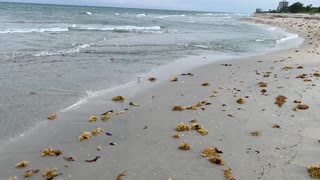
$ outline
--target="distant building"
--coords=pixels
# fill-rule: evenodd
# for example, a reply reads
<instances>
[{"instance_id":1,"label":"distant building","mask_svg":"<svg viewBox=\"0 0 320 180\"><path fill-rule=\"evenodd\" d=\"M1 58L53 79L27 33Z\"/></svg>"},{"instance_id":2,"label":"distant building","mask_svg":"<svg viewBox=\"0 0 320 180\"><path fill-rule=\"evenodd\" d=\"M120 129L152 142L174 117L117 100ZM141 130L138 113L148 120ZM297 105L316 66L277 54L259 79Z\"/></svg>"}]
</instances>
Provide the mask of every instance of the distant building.
<instances>
[{"instance_id":1,"label":"distant building","mask_svg":"<svg viewBox=\"0 0 320 180\"><path fill-rule=\"evenodd\" d=\"M287 8L289 6L289 2L288 2L284 0L285 1L280 1L278 6L277 11L280 12Z\"/></svg>"},{"instance_id":2,"label":"distant building","mask_svg":"<svg viewBox=\"0 0 320 180\"><path fill-rule=\"evenodd\" d=\"M261 8L257 8L255 13L262 13L262 9Z\"/></svg>"}]
</instances>

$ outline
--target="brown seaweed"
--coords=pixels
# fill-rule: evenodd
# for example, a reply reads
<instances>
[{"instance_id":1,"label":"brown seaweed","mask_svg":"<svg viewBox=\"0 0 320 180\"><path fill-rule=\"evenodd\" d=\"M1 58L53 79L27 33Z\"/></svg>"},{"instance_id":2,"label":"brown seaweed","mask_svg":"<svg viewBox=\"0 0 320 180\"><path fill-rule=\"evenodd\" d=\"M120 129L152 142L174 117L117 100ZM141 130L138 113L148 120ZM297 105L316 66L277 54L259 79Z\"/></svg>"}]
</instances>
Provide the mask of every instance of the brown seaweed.
<instances>
[{"instance_id":1,"label":"brown seaweed","mask_svg":"<svg viewBox=\"0 0 320 180\"><path fill-rule=\"evenodd\" d=\"M115 180L122 180L123 175L124 176L127 176L127 173L125 172L121 172L123 173L118 174Z\"/></svg>"},{"instance_id":2,"label":"brown seaweed","mask_svg":"<svg viewBox=\"0 0 320 180\"><path fill-rule=\"evenodd\" d=\"M94 122L98 120L98 117L96 116L92 116L89 118L89 122Z\"/></svg>"},{"instance_id":3,"label":"brown seaweed","mask_svg":"<svg viewBox=\"0 0 320 180\"><path fill-rule=\"evenodd\" d=\"M104 131L102 128L97 128L91 133L96 136L97 135Z\"/></svg>"},{"instance_id":4,"label":"brown seaweed","mask_svg":"<svg viewBox=\"0 0 320 180\"><path fill-rule=\"evenodd\" d=\"M184 150L190 150L191 148L191 146L186 142L184 142L180 144L179 149Z\"/></svg>"},{"instance_id":5,"label":"brown seaweed","mask_svg":"<svg viewBox=\"0 0 320 180\"><path fill-rule=\"evenodd\" d=\"M96 156L94 159L90 160L85 160L85 162L92 163L90 162L95 162L100 158L102 158L100 156Z\"/></svg>"},{"instance_id":6,"label":"brown seaweed","mask_svg":"<svg viewBox=\"0 0 320 180\"><path fill-rule=\"evenodd\" d=\"M119 95L114 97L113 96L112 101L119 102L123 102L125 99L125 97L121 95Z\"/></svg>"},{"instance_id":7,"label":"brown seaweed","mask_svg":"<svg viewBox=\"0 0 320 180\"><path fill-rule=\"evenodd\" d=\"M185 109L183 106L179 105L175 106L172 108L172 111L184 111Z\"/></svg>"},{"instance_id":8,"label":"brown seaweed","mask_svg":"<svg viewBox=\"0 0 320 180\"><path fill-rule=\"evenodd\" d=\"M225 165L225 161L219 157L217 156L211 156L209 159L210 162L218 165Z\"/></svg>"},{"instance_id":9,"label":"brown seaweed","mask_svg":"<svg viewBox=\"0 0 320 180\"><path fill-rule=\"evenodd\" d=\"M148 80L152 82L157 80L157 78L153 77L149 77Z\"/></svg>"},{"instance_id":10,"label":"brown seaweed","mask_svg":"<svg viewBox=\"0 0 320 180\"><path fill-rule=\"evenodd\" d=\"M78 137L79 141L81 141L85 139L90 139L91 135L91 133L89 132L84 131L82 135L80 137L79 135L79 139Z\"/></svg>"},{"instance_id":11,"label":"brown seaweed","mask_svg":"<svg viewBox=\"0 0 320 180\"><path fill-rule=\"evenodd\" d=\"M21 161L23 162L19 162L19 163L14 166L18 168L23 168L28 166L29 165L29 161Z\"/></svg>"},{"instance_id":12,"label":"brown seaweed","mask_svg":"<svg viewBox=\"0 0 320 180\"><path fill-rule=\"evenodd\" d=\"M50 180L59 175L57 172L57 168L53 168L51 169L47 169L43 175L48 180Z\"/></svg>"},{"instance_id":13,"label":"brown seaweed","mask_svg":"<svg viewBox=\"0 0 320 180\"><path fill-rule=\"evenodd\" d=\"M294 108L301 110L305 110L309 109L309 106L305 104L299 104Z\"/></svg>"},{"instance_id":14,"label":"brown seaweed","mask_svg":"<svg viewBox=\"0 0 320 180\"><path fill-rule=\"evenodd\" d=\"M45 148L41 154L42 157L47 156L59 156L59 155L64 153L64 150L59 150L50 148L46 148L46 150Z\"/></svg>"},{"instance_id":15,"label":"brown seaweed","mask_svg":"<svg viewBox=\"0 0 320 180\"><path fill-rule=\"evenodd\" d=\"M281 125L275 124L271 127L274 128L280 128L278 129L282 128L279 126Z\"/></svg>"},{"instance_id":16,"label":"brown seaweed","mask_svg":"<svg viewBox=\"0 0 320 180\"><path fill-rule=\"evenodd\" d=\"M55 113L52 114L47 117L48 120L54 120L59 116Z\"/></svg>"},{"instance_id":17,"label":"brown seaweed","mask_svg":"<svg viewBox=\"0 0 320 180\"><path fill-rule=\"evenodd\" d=\"M40 170L38 169L32 169L27 171L26 171L24 175L26 177L30 177L34 174L38 173Z\"/></svg>"},{"instance_id":18,"label":"brown seaweed","mask_svg":"<svg viewBox=\"0 0 320 180\"><path fill-rule=\"evenodd\" d=\"M257 137L261 136L261 131L254 131L250 133L252 137L253 136L257 136Z\"/></svg>"},{"instance_id":19,"label":"brown seaweed","mask_svg":"<svg viewBox=\"0 0 320 180\"><path fill-rule=\"evenodd\" d=\"M206 82L201 85L203 86L209 86L211 84L207 82Z\"/></svg>"},{"instance_id":20,"label":"brown seaweed","mask_svg":"<svg viewBox=\"0 0 320 180\"><path fill-rule=\"evenodd\" d=\"M177 77L174 77L170 79L171 82L175 82L179 80L178 79Z\"/></svg>"},{"instance_id":21,"label":"brown seaweed","mask_svg":"<svg viewBox=\"0 0 320 180\"><path fill-rule=\"evenodd\" d=\"M180 132L185 131L190 131L192 129L191 126L183 124L184 123L179 123L176 128L176 131Z\"/></svg>"},{"instance_id":22,"label":"brown seaweed","mask_svg":"<svg viewBox=\"0 0 320 180\"><path fill-rule=\"evenodd\" d=\"M245 103L245 99L243 98L241 98L236 101L238 104L244 104Z\"/></svg>"},{"instance_id":23,"label":"brown seaweed","mask_svg":"<svg viewBox=\"0 0 320 180\"><path fill-rule=\"evenodd\" d=\"M309 172L311 177L316 179L320 179L320 166L318 165L313 165L308 168L308 172Z\"/></svg>"},{"instance_id":24,"label":"brown seaweed","mask_svg":"<svg viewBox=\"0 0 320 180\"><path fill-rule=\"evenodd\" d=\"M224 170L224 174L226 178L226 180L235 180L234 176L233 178L233 173L231 168L227 168L229 169Z\"/></svg>"},{"instance_id":25,"label":"brown seaweed","mask_svg":"<svg viewBox=\"0 0 320 180\"><path fill-rule=\"evenodd\" d=\"M204 157L219 156L219 154L224 153L215 147L209 147L207 148L206 148L202 151L201 156Z\"/></svg>"},{"instance_id":26,"label":"brown seaweed","mask_svg":"<svg viewBox=\"0 0 320 180\"><path fill-rule=\"evenodd\" d=\"M63 157L63 159L70 162L71 161L75 161L73 157L69 156L65 157Z\"/></svg>"},{"instance_id":27,"label":"brown seaweed","mask_svg":"<svg viewBox=\"0 0 320 180\"><path fill-rule=\"evenodd\" d=\"M264 82L260 82L258 83L259 87L267 87L268 85L268 83Z\"/></svg>"},{"instance_id":28,"label":"brown seaweed","mask_svg":"<svg viewBox=\"0 0 320 180\"><path fill-rule=\"evenodd\" d=\"M278 95L280 96L276 97L276 100L275 104L276 104L280 107L284 106L283 105L286 101L287 97L286 97L282 95Z\"/></svg>"}]
</instances>

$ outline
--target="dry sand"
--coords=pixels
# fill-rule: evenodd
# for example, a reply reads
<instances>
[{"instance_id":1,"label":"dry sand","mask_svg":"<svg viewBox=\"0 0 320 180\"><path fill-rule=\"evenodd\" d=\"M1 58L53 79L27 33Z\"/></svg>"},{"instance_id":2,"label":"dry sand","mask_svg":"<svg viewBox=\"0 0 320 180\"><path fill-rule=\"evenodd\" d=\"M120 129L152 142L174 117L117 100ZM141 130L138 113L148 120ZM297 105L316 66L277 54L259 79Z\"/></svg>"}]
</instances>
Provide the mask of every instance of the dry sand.
<instances>
[{"instance_id":1,"label":"dry sand","mask_svg":"<svg viewBox=\"0 0 320 180\"><path fill-rule=\"evenodd\" d=\"M0 180L15 176L22 180L25 171L31 169L40 169L40 172L29 179L45 179L42 175L47 168L57 167L60 174L54 179L101 180L114 180L122 171L127 173L120 178L127 180L166 180L170 177L174 180L226 179L223 170L231 168L235 179L242 180L273 179L287 179L294 180L309 179L308 167L319 162L317 158L320 147L318 118L320 114L319 93L319 78L312 74L320 70L319 64L320 60L318 42L320 37L317 31L320 26L319 20L291 17L263 16L253 17L253 21L290 28L290 31L296 32L306 39L301 47L248 58L218 62L188 71L195 76L186 76L176 75L178 81L164 83L148 82L148 77L140 80L149 83L154 83L153 87L146 91L140 92L122 102L111 102L112 97L116 95L126 95L126 91L111 93L109 97L96 98L70 112L59 113L57 119L38 126L31 133L0 147ZM189 124L194 117L208 131L208 135L202 135L194 130L181 132L182 136L179 140L171 137L178 132L174 129L180 123ZM225 161L225 165L217 165L200 156L202 149L213 146L224 152L219 156ZM171 111L175 105L194 105L204 100L213 104L205 105L196 110ZM104 132L88 140L78 141L78 137L85 131L92 131L98 127L103 128ZM57 157L40 157L42 150L49 147L63 149L64 153ZM102 113L108 110L115 110L109 121L88 122L91 115L96 115L100 118ZM301 100L303 104L309 105L309 109L293 111L296 104L293 100ZM280 95L288 97L281 108L275 103L275 99ZM31 161L27 168L15 168L14 165L23 160ZM184 151L178 148L182 142L188 142L192 149ZM63 160L67 156L72 156L76 161L70 162ZM84 162L97 156L102 157L95 162ZM129 106L129 101L134 101L141 106L135 107ZM124 114L116 115L116 111L129 108ZM245 103L240 105L235 101L244 97ZM260 136L253 136L249 133L260 130ZM268 87L259 87L258 82L266 82ZM308 76L304 79L295 77L304 73ZM209 82L210 86L201 86L204 82ZM272 128L276 123L281 128ZM97 146L102 146L102 150L98 151ZM267 91L262 95L262 88ZM115 147L109 144L115 142ZM300 65L304 69L297 69ZM108 137L107 132L113 135Z\"/></svg>"}]
</instances>

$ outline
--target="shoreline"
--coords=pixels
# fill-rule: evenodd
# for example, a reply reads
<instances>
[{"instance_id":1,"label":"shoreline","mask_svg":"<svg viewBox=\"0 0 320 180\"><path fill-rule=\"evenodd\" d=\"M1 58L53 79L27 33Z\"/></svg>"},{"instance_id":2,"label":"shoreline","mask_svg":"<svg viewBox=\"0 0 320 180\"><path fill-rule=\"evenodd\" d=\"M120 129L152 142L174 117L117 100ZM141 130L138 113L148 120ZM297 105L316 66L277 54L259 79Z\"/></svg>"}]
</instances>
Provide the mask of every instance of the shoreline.
<instances>
[{"instance_id":1,"label":"shoreline","mask_svg":"<svg viewBox=\"0 0 320 180\"><path fill-rule=\"evenodd\" d=\"M306 169L312 159L292 158L300 153L301 143L308 147L318 142L302 141L305 136L316 137L316 132L305 135L303 127L309 127L305 121L315 123L311 119L318 116L316 108L320 106L311 98L317 93L309 83L317 83L316 77L314 82L304 82L294 77L299 73L319 70L309 63L317 63L317 53L307 53L312 51L313 45L308 43L313 40L307 39L300 48L289 49L251 57L246 57L240 61L226 60L191 69L192 77L177 75L179 81L156 84L145 92L137 94L123 103L115 103L111 101L112 95L122 94L126 96L125 91L120 91L103 98L96 97L72 113L60 113L58 119L51 122L46 122L46 127L38 127L39 131L27 135L25 144L14 142L0 151L1 173L0 178L6 179L10 176L19 175L20 179L25 169L15 169L13 165L23 160L29 160L32 168L44 167L48 168L57 167L63 174L55 179L87 179L91 177L98 179L112 179L122 172L126 171L128 175L122 179L143 179L151 177L155 179L191 179L216 177L224 180L223 169L232 168L236 179L256 179L260 178L269 179L296 179L307 178L308 174ZM203 137L195 132L183 132L184 136L179 140L173 140L172 135L176 133L174 129L178 123L183 122L187 124L194 118L209 131L209 135ZM227 162L226 166L220 167L212 164L200 156L201 150L209 146L215 146L224 151L222 157ZM172 112L171 108L175 105L191 105L203 100L212 102L212 106L205 106L205 110L178 112ZM90 131L97 127L101 127L107 132L112 132L113 136L107 138L104 133L85 142L78 142L77 137L85 130ZM113 115L109 121L104 122L88 123L90 115L98 115L110 109L116 111L130 108L122 115ZM311 110L295 112L291 110L293 105L292 100L299 98L299 93L307 96L302 100L310 104ZM40 157L41 150L50 147L64 149L65 153L57 157ZM280 108L274 104L274 97L280 94L286 95L289 99L284 107ZM257 87L258 81L268 81L270 87L266 88L268 96L262 96L260 92L261 88ZM182 141L187 141L193 146L189 152L182 152L177 148ZM90 159L97 154L102 157L95 163L85 163L83 159ZM305 69L280 70L285 66L294 66L303 65ZM250 131L262 130L262 137L250 137ZM73 163L65 162L62 156L72 156L77 160ZM245 105L239 105L235 102L239 97L247 97ZM128 103L132 100L138 103L140 107L131 107ZM280 123L280 130L271 128L273 123ZM269 78L262 77L263 73L273 71ZM101 144L106 150L98 152L96 149ZM208 88L200 85L205 82L212 84ZM300 58L305 58L310 56L309 62L303 62ZM217 97L209 97L214 91L218 91ZM110 146L109 142L115 142L117 146ZM42 174L37 174L35 178L40 178ZM276 88L281 86L291 87L289 88Z\"/></svg>"}]
</instances>

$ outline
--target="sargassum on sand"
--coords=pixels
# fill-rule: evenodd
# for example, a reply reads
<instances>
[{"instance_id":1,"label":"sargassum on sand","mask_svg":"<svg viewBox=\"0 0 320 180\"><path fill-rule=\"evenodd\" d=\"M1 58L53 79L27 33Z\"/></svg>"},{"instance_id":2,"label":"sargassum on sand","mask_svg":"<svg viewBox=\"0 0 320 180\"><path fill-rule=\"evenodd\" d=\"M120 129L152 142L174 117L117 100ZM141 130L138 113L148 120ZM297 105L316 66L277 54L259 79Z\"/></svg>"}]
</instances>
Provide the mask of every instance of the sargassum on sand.
<instances>
[{"instance_id":1,"label":"sargassum on sand","mask_svg":"<svg viewBox=\"0 0 320 180\"><path fill-rule=\"evenodd\" d=\"M57 172L57 168L53 168L51 169L47 169L43 175L47 180L49 179L53 179L54 177L58 175Z\"/></svg>"},{"instance_id":2,"label":"sargassum on sand","mask_svg":"<svg viewBox=\"0 0 320 180\"><path fill-rule=\"evenodd\" d=\"M278 95L280 96L276 97L276 100L275 104L276 104L280 107L284 106L283 105L286 101L287 97L286 97L282 95Z\"/></svg>"},{"instance_id":3,"label":"sargassum on sand","mask_svg":"<svg viewBox=\"0 0 320 180\"><path fill-rule=\"evenodd\" d=\"M23 162L19 162L19 163L14 166L18 168L23 168L28 166L29 165L29 161L21 161Z\"/></svg>"},{"instance_id":4,"label":"sargassum on sand","mask_svg":"<svg viewBox=\"0 0 320 180\"><path fill-rule=\"evenodd\" d=\"M211 156L209 159L210 162L218 165L225 165L225 161L219 157L217 156Z\"/></svg>"},{"instance_id":5,"label":"sargassum on sand","mask_svg":"<svg viewBox=\"0 0 320 180\"><path fill-rule=\"evenodd\" d=\"M206 148L202 151L201 156L204 157L219 156L220 153L221 155L222 151L219 150L215 147L209 147L207 148Z\"/></svg>"},{"instance_id":6,"label":"sargassum on sand","mask_svg":"<svg viewBox=\"0 0 320 180\"><path fill-rule=\"evenodd\" d=\"M226 178L226 180L235 180L234 176L233 178L233 173L231 168L227 168L229 169L224 170L224 174Z\"/></svg>"},{"instance_id":7,"label":"sargassum on sand","mask_svg":"<svg viewBox=\"0 0 320 180\"><path fill-rule=\"evenodd\" d=\"M94 122L98 120L98 117L96 116L92 116L89 118L89 122Z\"/></svg>"},{"instance_id":8,"label":"sargassum on sand","mask_svg":"<svg viewBox=\"0 0 320 180\"><path fill-rule=\"evenodd\" d=\"M125 100L125 97L121 95L119 95L114 97L113 96L112 101L118 102L121 102Z\"/></svg>"},{"instance_id":9,"label":"sargassum on sand","mask_svg":"<svg viewBox=\"0 0 320 180\"><path fill-rule=\"evenodd\" d=\"M104 131L102 128L97 128L91 133L96 136L97 135Z\"/></svg>"},{"instance_id":10,"label":"sargassum on sand","mask_svg":"<svg viewBox=\"0 0 320 180\"><path fill-rule=\"evenodd\" d=\"M179 149L184 150L190 150L191 148L191 146L186 142L184 142L180 144Z\"/></svg>"},{"instance_id":11,"label":"sargassum on sand","mask_svg":"<svg viewBox=\"0 0 320 180\"><path fill-rule=\"evenodd\" d=\"M46 150L45 148L41 154L42 157L47 156L59 156L59 155L64 153L64 150L58 150L51 148L46 148Z\"/></svg>"},{"instance_id":12,"label":"sargassum on sand","mask_svg":"<svg viewBox=\"0 0 320 180\"><path fill-rule=\"evenodd\" d=\"M313 165L308 168L308 172L309 172L311 177L316 179L320 179L320 166L318 165Z\"/></svg>"},{"instance_id":13,"label":"sargassum on sand","mask_svg":"<svg viewBox=\"0 0 320 180\"><path fill-rule=\"evenodd\" d=\"M24 175L26 177L30 177L34 174L38 173L40 170L38 169L32 169L27 171L26 171Z\"/></svg>"},{"instance_id":14,"label":"sargassum on sand","mask_svg":"<svg viewBox=\"0 0 320 180\"><path fill-rule=\"evenodd\" d=\"M85 139L90 139L91 137L91 132L87 132L85 130L81 136L80 135L78 139L80 140L78 141L81 141Z\"/></svg>"}]
</instances>

